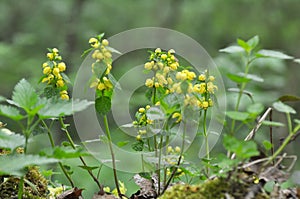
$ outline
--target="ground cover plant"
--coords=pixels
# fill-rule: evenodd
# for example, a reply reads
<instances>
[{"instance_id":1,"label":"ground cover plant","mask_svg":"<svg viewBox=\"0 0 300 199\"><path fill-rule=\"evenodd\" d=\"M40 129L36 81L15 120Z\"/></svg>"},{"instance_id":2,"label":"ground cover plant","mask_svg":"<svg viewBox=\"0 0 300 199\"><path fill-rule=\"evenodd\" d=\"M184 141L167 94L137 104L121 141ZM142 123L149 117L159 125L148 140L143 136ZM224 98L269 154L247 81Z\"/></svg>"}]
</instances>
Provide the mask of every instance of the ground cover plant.
<instances>
[{"instance_id":1,"label":"ground cover plant","mask_svg":"<svg viewBox=\"0 0 300 199\"><path fill-rule=\"evenodd\" d=\"M259 48L259 36L246 40L238 39L237 44L221 49L219 53L226 53L243 64L237 73L229 73L223 76L237 85L227 90L236 95L233 109L229 108L223 114L226 118L219 121L224 127L221 142L225 151L213 156L210 151L208 126L212 115L212 107L218 106L216 77L207 69L199 72L191 66L183 66L174 49L150 49L145 56L144 73L151 76L145 79L144 88L148 104L144 104L136 108L132 123L122 126L132 130L135 138L128 141L114 139L115 135L111 127L109 114L112 108L112 101L115 89L122 89L113 75L113 53L120 53L109 45L109 41L101 34L89 39L90 48L82 54L89 57L94 61L89 67L92 74L86 88L94 90L95 101L73 99L69 87L72 83L65 73L68 68L57 48L49 48L44 62L40 67L41 78L37 87L25 79L20 80L14 88L10 99L1 97L0 114L6 118L1 122L0 137L0 198L80 198L89 187L77 187L77 183L73 178L73 165L67 164L69 159L79 159L81 165L76 165L86 171L84 178L90 178L97 186L93 198L198 198L299 198L299 188L289 180L289 175L298 156L285 153L286 146L297 138L300 133L300 121L294 109L286 103L300 100L298 96L284 95L267 106L256 100L253 93L246 88L251 84L265 81L255 73L254 63L258 60L271 58L299 62L299 60L281 52ZM91 155L84 147L84 143L75 143L71 135L66 118L92 106L96 109L99 122L105 127L105 136L99 136L99 141L109 149L114 188L104 184L108 181L99 177L103 165L90 165L87 160ZM128 194L126 182L120 180L114 146L117 142L118 147L129 146L140 158L143 172L133 173L132 178L139 188ZM35 136L47 133L51 147L34 153L28 151L28 147L36 142ZM204 143L205 156L196 162L189 161L189 155L186 151L190 143L197 145ZM273 139L273 130L276 126L287 130L287 136L279 142ZM64 131L65 141L58 145L54 143L53 135ZM13 120L20 131L15 133L11 131L5 120ZM273 121L272 114L283 114L286 119L285 123ZM69 183L64 185L54 180L57 174L63 175ZM191 137L190 126L197 128L196 138ZM254 140L257 134L269 135L263 140ZM55 171L43 166L59 166ZM261 126L269 127L261 130Z\"/></svg>"}]
</instances>

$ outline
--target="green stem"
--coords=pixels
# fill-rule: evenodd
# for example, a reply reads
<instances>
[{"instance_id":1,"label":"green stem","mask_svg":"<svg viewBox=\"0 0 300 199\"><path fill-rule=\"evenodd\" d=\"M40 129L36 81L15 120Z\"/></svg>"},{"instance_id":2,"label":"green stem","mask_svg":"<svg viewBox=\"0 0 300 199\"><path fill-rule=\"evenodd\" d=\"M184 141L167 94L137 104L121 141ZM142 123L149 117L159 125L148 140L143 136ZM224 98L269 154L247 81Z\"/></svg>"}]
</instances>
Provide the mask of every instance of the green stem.
<instances>
[{"instance_id":1,"label":"green stem","mask_svg":"<svg viewBox=\"0 0 300 199\"><path fill-rule=\"evenodd\" d=\"M161 133L160 137L159 150L158 148L159 152L158 165L157 175L158 173L158 196L160 193L160 187L161 181L160 170L161 162L162 150L163 136Z\"/></svg>"},{"instance_id":2,"label":"green stem","mask_svg":"<svg viewBox=\"0 0 300 199\"><path fill-rule=\"evenodd\" d=\"M52 148L56 147L55 146L54 140L52 135L51 132L50 128L48 126L45 122L46 121L42 120L41 121L43 125L47 130L47 132L51 145ZM75 187L75 185L70 175L66 170L62 163L60 162L58 162L59 165L64 174L70 183L72 187Z\"/></svg>"},{"instance_id":3,"label":"green stem","mask_svg":"<svg viewBox=\"0 0 300 199\"><path fill-rule=\"evenodd\" d=\"M111 153L112 161L113 171L114 179L117 191L120 198L122 198L123 195L120 190L118 180L117 175L115 156L114 154L112 142L111 135L109 127L108 120L106 115L104 115L104 121L106 132L108 138L109 148Z\"/></svg>"},{"instance_id":4,"label":"green stem","mask_svg":"<svg viewBox=\"0 0 300 199\"><path fill-rule=\"evenodd\" d=\"M240 104L243 93L245 88L247 84L247 82L243 82L241 86L240 91L238 95L237 102L234 110L237 111L238 111ZM247 75L249 71L249 69L250 63L255 59L250 60L248 55L244 74ZM233 120L232 119L231 130L230 132L233 136L235 128L235 122L237 121Z\"/></svg>"},{"instance_id":5,"label":"green stem","mask_svg":"<svg viewBox=\"0 0 300 199\"><path fill-rule=\"evenodd\" d=\"M20 179L18 191L18 199L22 199L23 198L23 194L24 182L24 177L23 175Z\"/></svg>"},{"instance_id":6,"label":"green stem","mask_svg":"<svg viewBox=\"0 0 300 199\"><path fill-rule=\"evenodd\" d=\"M73 141L67 128L67 126L64 122L62 117L60 117L59 120L62 127L62 130L66 133L68 140L70 143L72 148L75 149L76 149L76 147L74 141ZM87 170L89 174L95 182L102 193L103 190L103 187L100 183L99 181L94 175L91 170ZM85 161L82 156L79 156L79 158L84 166L87 167L87 165Z\"/></svg>"},{"instance_id":7,"label":"green stem","mask_svg":"<svg viewBox=\"0 0 300 199\"><path fill-rule=\"evenodd\" d=\"M264 165L267 165L273 161L283 150L293 137L294 135L297 131L293 131L292 128L292 124L291 120L290 113L286 113L287 120L288 126L289 135L286 137L284 141L281 145L276 151Z\"/></svg>"}]
</instances>

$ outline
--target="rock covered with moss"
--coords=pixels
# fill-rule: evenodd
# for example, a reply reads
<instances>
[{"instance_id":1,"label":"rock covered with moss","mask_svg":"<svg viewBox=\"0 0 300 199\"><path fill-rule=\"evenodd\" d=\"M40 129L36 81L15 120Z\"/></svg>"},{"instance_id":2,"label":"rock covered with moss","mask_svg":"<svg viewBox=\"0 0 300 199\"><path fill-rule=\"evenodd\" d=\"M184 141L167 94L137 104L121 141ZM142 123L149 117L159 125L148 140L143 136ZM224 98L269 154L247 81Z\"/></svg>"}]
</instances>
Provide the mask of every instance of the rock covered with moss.
<instances>
[{"instance_id":1,"label":"rock covered with moss","mask_svg":"<svg viewBox=\"0 0 300 199\"><path fill-rule=\"evenodd\" d=\"M27 173L24 178L25 180L24 182L23 199L43 199L47 198L47 191L48 193L47 185L48 183L46 179L42 176L37 167L30 167ZM0 184L0 199L9 199L17 197L18 193L20 179L15 177L9 176L5 181Z\"/></svg>"}]
</instances>

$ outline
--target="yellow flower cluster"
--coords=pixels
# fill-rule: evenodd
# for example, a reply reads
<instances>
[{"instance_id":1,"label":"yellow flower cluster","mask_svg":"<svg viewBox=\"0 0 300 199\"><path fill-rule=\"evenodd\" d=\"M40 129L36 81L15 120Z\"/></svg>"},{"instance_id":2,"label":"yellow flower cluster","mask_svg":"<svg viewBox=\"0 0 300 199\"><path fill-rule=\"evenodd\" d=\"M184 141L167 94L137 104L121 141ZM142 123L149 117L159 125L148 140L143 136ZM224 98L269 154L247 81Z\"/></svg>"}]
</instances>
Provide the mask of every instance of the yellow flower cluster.
<instances>
[{"instance_id":1,"label":"yellow flower cluster","mask_svg":"<svg viewBox=\"0 0 300 199\"><path fill-rule=\"evenodd\" d=\"M148 124L152 124L153 122L152 120L148 119L146 113L147 115L147 110L151 109L150 108L150 105L147 105L147 106L139 108L135 115L136 119L137 120L133 121L133 125L139 129L138 132L138 136L137 134L136 138L138 141L142 139L142 138L147 132L147 131L144 127L148 125Z\"/></svg>"},{"instance_id":2,"label":"yellow flower cluster","mask_svg":"<svg viewBox=\"0 0 300 199\"><path fill-rule=\"evenodd\" d=\"M112 83L108 77L108 75L112 69L112 56L111 52L108 48L109 43L108 40L104 39L102 41L98 38L93 37L89 39L89 43L94 50L92 54L92 58L96 60L95 61L92 65L92 71L95 76L94 80L91 82L90 87L95 87L98 91L110 90L114 87ZM104 69L100 67L105 67ZM104 63L104 66L103 64L99 63ZM101 73L103 74L98 74Z\"/></svg>"},{"instance_id":3,"label":"yellow flower cluster","mask_svg":"<svg viewBox=\"0 0 300 199\"><path fill-rule=\"evenodd\" d=\"M154 87L158 88L159 87L164 87L168 85L173 83L173 79L172 79L170 74L172 71L176 71L179 66L177 59L174 55L175 51L172 49L167 52L163 52L160 48L158 48L150 55L149 62L145 63L144 68L149 71L151 70L155 72L155 76L146 80L145 85L150 88Z\"/></svg>"},{"instance_id":4,"label":"yellow flower cluster","mask_svg":"<svg viewBox=\"0 0 300 199\"><path fill-rule=\"evenodd\" d=\"M42 65L43 69L43 73L44 75L42 79L42 82L54 86L54 87L59 89L61 99L68 100L69 96L67 90L66 81L63 77L62 74L66 69L66 64L62 61L62 57L59 55L59 51L56 47L52 49L48 49L49 51L46 55L48 59L48 61L43 63Z\"/></svg>"}]
</instances>

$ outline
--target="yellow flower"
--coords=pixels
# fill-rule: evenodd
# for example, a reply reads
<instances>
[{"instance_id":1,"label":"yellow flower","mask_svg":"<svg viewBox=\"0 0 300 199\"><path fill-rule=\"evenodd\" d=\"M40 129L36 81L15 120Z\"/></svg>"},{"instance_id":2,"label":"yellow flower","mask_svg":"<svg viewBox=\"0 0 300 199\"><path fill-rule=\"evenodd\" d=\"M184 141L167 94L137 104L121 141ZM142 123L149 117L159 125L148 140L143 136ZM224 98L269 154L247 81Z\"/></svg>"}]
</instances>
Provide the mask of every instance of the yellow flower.
<instances>
[{"instance_id":1,"label":"yellow flower","mask_svg":"<svg viewBox=\"0 0 300 199\"><path fill-rule=\"evenodd\" d=\"M187 74L182 72L177 72L176 77L177 80L182 80L183 81L187 79Z\"/></svg>"},{"instance_id":2,"label":"yellow flower","mask_svg":"<svg viewBox=\"0 0 300 199\"><path fill-rule=\"evenodd\" d=\"M109 52L105 52L104 55L105 58L111 58L112 56L113 55Z\"/></svg>"},{"instance_id":3,"label":"yellow flower","mask_svg":"<svg viewBox=\"0 0 300 199\"><path fill-rule=\"evenodd\" d=\"M155 53L160 53L161 51L160 47L159 49L158 47L155 51Z\"/></svg>"},{"instance_id":4,"label":"yellow flower","mask_svg":"<svg viewBox=\"0 0 300 199\"><path fill-rule=\"evenodd\" d=\"M147 109L145 110L148 110L152 107L149 105L148 104L145 108Z\"/></svg>"},{"instance_id":5,"label":"yellow flower","mask_svg":"<svg viewBox=\"0 0 300 199\"><path fill-rule=\"evenodd\" d=\"M140 141L142 139L141 135L137 135L136 138L137 141Z\"/></svg>"},{"instance_id":6,"label":"yellow flower","mask_svg":"<svg viewBox=\"0 0 300 199\"><path fill-rule=\"evenodd\" d=\"M174 151L172 147L173 146L168 146L167 148L167 152L170 153L172 153Z\"/></svg>"},{"instance_id":7,"label":"yellow flower","mask_svg":"<svg viewBox=\"0 0 300 199\"><path fill-rule=\"evenodd\" d=\"M213 76L209 76L209 81L214 81L215 79L215 77Z\"/></svg>"},{"instance_id":8,"label":"yellow flower","mask_svg":"<svg viewBox=\"0 0 300 199\"><path fill-rule=\"evenodd\" d=\"M213 94L214 92L214 90L218 89L216 88L218 87L211 82L208 82L207 85L207 90L208 92Z\"/></svg>"},{"instance_id":9,"label":"yellow flower","mask_svg":"<svg viewBox=\"0 0 300 199\"><path fill-rule=\"evenodd\" d=\"M175 52L175 50L174 49L170 49L168 52L168 54L174 54Z\"/></svg>"},{"instance_id":10,"label":"yellow flower","mask_svg":"<svg viewBox=\"0 0 300 199\"><path fill-rule=\"evenodd\" d=\"M154 85L155 87L156 88L157 88L161 85L157 82L156 81Z\"/></svg>"},{"instance_id":11,"label":"yellow flower","mask_svg":"<svg viewBox=\"0 0 300 199\"><path fill-rule=\"evenodd\" d=\"M59 50L57 48L53 48L52 51L56 57L57 54L58 56Z\"/></svg>"},{"instance_id":12,"label":"yellow flower","mask_svg":"<svg viewBox=\"0 0 300 199\"><path fill-rule=\"evenodd\" d=\"M158 73L157 72L156 77L160 85L163 86L163 85L168 83L164 76L162 74Z\"/></svg>"},{"instance_id":13,"label":"yellow flower","mask_svg":"<svg viewBox=\"0 0 300 199\"><path fill-rule=\"evenodd\" d=\"M154 83L152 79L147 79L145 83L145 86L149 87L149 88L153 87Z\"/></svg>"},{"instance_id":14,"label":"yellow flower","mask_svg":"<svg viewBox=\"0 0 300 199\"><path fill-rule=\"evenodd\" d=\"M138 112L143 113L145 112L145 108L139 108Z\"/></svg>"},{"instance_id":15,"label":"yellow flower","mask_svg":"<svg viewBox=\"0 0 300 199\"><path fill-rule=\"evenodd\" d=\"M111 82L107 77L103 77L103 81L106 87L111 89L112 87L113 89L113 84Z\"/></svg>"},{"instance_id":16,"label":"yellow flower","mask_svg":"<svg viewBox=\"0 0 300 199\"><path fill-rule=\"evenodd\" d=\"M49 60L53 60L54 58L54 54L52 53L47 53L47 57Z\"/></svg>"},{"instance_id":17,"label":"yellow flower","mask_svg":"<svg viewBox=\"0 0 300 199\"><path fill-rule=\"evenodd\" d=\"M192 80L196 77L196 74L193 72L187 72L187 79Z\"/></svg>"},{"instance_id":18,"label":"yellow flower","mask_svg":"<svg viewBox=\"0 0 300 199\"><path fill-rule=\"evenodd\" d=\"M151 70L153 65L151 62L147 62L146 64L145 62L144 68L147 70Z\"/></svg>"},{"instance_id":19,"label":"yellow flower","mask_svg":"<svg viewBox=\"0 0 300 199\"><path fill-rule=\"evenodd\" d=\"M43 68L47 67L48 66L49 66L47 62L44 62L42 65Z\"/></svg>"},{"instance_id":20,"label":"yellow flower","mask_svg":"<svg viewBox=\"0 0 300 199\"><path fill-rule=\"evenodd\" d=\"M147 131L145 130L139 130L138 134L139 133L141 135L143 135L147 133Z\"/></svg>"},{"instance_id":21,"label":"yellow flower","mask_svg":"<svg viewBox=\"0 0 300 199\"><path fill-rule=\"evenodd\" d=\"M170 67L172 70L177 70L178 65L179 66L178 62L175 62L171 64Z\"/></svg>"},{"instance_id":22,"label":"yellow flower","mask_svg":"<svg viewBox=\"0 0 300 199\"><path fill-rule=\"evenodd\" d=\"M55 68L53 69L53 73L57 78L58 76L60 71L59 68Z\"/></svg>"},{"instance_id":23,"label":"yellow flower","mask_svg":"<svg viewBox=\"0 0 300 199\"><path fill-rule=\"evenodd\" d=\"M109 45L109 41L107 39L103 39L102 42L103 47L104 46L108 46Z\"/></svg>"},{"instance_id":24,"label":"yellow flower","mask_svg":"<svg viewBox=\"0 0 300 199\"><path fill-rule=\"evenodd\" d=\"M89 44L94 48L98 48L100 45L99 41L97 40L99 39L94 38L90 38L89 40Z\"/></svg>"},{"instance_id":25,"label":"yellow flower","mask_svg":"<svg viewBox=\"0 0 300 199\"><path fill-rule=\"evenodd\" d=\"M208 108L209 104L207 101L203 101L202 104L202 106L204 109Z\"/></svg>"},{"instance_id":26,"label":"yellow flower","mask_svg":"<svg viewBox=\"0 0 300 199\"><path fill-rule=\"evenodd\" d=\"M43 69L43 74L50 74L51 72L51 68L48 66Z\"/></svg>"},{"instance_id":27,"label":"yellow flower","mask_svg":"<svg viewBox=\"0 0 300 199\"><path fill-rule=\"evenodd\" d=\"M64 62L60 62L58 65L59 71L62 72L66 70L66 66Z\"/></svg>"},{"instance_id":28,"label":"yellow flower","mask_svg":"<svg viewBox=\"0 0 300 199\"><path fill-rule=\"evenodd\" d=\"M104 83L100 82L97 87L97 89L101 91L105 89L106 87Z\"/></svg>"},{"instance_id":29,"label":"yellow flower","mask_svg":"<svg viewBox=\"0 0 300 199\"><path fill-rule=\"evenodd\" d=\"M173 84L173 81L171 77L168 77L167 80L168 84Z\"/></svg>"},{"instance_id":30,"label":"yellow flower","mask_svg":"<svg viewBox=\"0 0 300 199\"><path fill-rule=\"evenodd\" d=\"M165 60L166 58L167 60L167 54L162 54L161 57L161 59Z\"/></svg>"},{"instance_id":31,"label":"yellow flower","mask_svg":"<svg viewBox=\"0 0 300 199\"><path fill-rule=\"evenodd\" d=\"M181 152L181 148L177 146L175 148L175 152L180 153Z\"/></svg>"},{"instance_id":32,"label":"yellow flower","mask_svg":"<svg viewBox=\"0 0 300 199\"><path fill-rule=\"evenodd\" d=\"M182 116L179 112L175 112L175 114L174 112L172 116L173 120L175 118L177 118L176 123L178 123L182 120Z\"/></svg>"},{"instance_id":33,"label":"yellow flower","mask_svg":"<svg viewBox=\"0 0 300 199\"><path fill-rule=\"evenodd\" d=\"M56 82L57 87L63 87L64 85L64 81L61 79Z\"/></svg>"},{"instance_id":34,"label":"yellow flower","mask_svg":"<svg viewBox=\"0 0 300 199\"><path fill-rule=\"evenodd\" d=\"M200 74L202 75L199 75L198 79L201 81L205 81L206 80L206 76L204 74Z\"/></svg>"},{"instance_id":35,"label":"yellow flower","mask_svg":"<svg viewBox=\"0 0 300 199\"><path fill-rule=\"evenodd\" d=\"M64 90L60 92L60 95L61 99L65 100L69 100L68 92L65 90Z\"/></svg>"}]
</instances>

